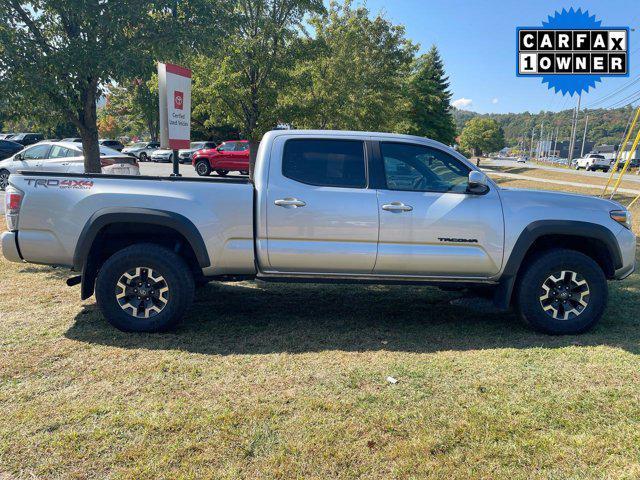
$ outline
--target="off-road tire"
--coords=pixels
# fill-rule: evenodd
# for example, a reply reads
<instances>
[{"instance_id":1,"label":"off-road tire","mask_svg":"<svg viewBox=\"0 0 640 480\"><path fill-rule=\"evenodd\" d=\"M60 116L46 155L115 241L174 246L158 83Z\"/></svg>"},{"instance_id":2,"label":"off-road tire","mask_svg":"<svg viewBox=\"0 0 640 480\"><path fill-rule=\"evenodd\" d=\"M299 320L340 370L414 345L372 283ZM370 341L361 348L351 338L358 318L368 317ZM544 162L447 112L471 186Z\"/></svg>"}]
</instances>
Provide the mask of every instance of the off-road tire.
<instances>
[{"instance_id":1,"label":"off-road tire","mask_svg":"<svg viewBox=\"0 0 640 480\"><path fill-rule=\"evenodd\" d=\"M516 290L515 300L521 318L535 329L548 334L579 334L591 329L601 318L606 308L608 297L608 287L604 273L599 265L591 258L577 251L566 249L554 249L540 253L527 262L524 272L520 275ZM585 280L589 293L585 300L587 304L580 313L572 318L562 319L555 319L552 315L557 312L546 313L542 304L542 298L547 292L543 286L548 279L558 272L576 272L577 278Z\"/></svg>"},{"instance_id":2,"label":"off-road tire","mask_svg":"<svg viewBox=\"0 0 640 480\"><path fill-rule=\"evenodd\" d=\"M97 277L95 290L97 303L106 319L117 329L128 332L159 332L171 329L177 325L193 301L194 291L194 280L193 275L185 261L173 251L155 244L141 243L124 248L107 259L100 269ZM163 277L168 287L166 304L160 312L148 318L139 318L128 312L121 306L117 299L118 289L118 283L124 274L139 267L149 268Z\"/></svg>"},{"instance_id":3,"label":"off-road tire","mask_svg":"<svg viewBox=\"0 0 640 480\"><path fill-rule=\"evenodd\" d=\"M219 169L214 171L220 176L224 176L223 177L228 175L229 171L227 170L223 170Z\"/></svg>"}]
</instances>

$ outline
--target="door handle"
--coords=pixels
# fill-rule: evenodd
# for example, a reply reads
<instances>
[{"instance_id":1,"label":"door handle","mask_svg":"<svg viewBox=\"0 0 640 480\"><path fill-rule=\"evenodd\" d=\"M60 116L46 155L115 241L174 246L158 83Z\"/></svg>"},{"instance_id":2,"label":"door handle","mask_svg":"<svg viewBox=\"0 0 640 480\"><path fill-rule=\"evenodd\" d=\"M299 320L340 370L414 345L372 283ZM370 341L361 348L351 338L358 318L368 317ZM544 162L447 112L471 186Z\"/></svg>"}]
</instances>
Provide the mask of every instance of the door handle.
<instances>
[{"instance_id":1,"label":"door handle","mask_svg":"<svg viewBox=\"0 0 640 480\"><path fill-rule=\"evenodd\" d=\"M409 205L406 205L401 202L392 202L389 204L384 204L381 208L384 210L394 212L405 212L412 211L413 207Z\"/></svg>"},{"instance_id":2,"label":"door handle","mask_svg":"<svg viewBox=\"0 0 640 480\"><path fill-rule=\"evenodd\" d=\"M274 205L289 208L295 208L302 207L306 206L306 202L299 200L295 198L286 198L284 199L279 199L274 201Z\"/></svg>"}]
</instances>

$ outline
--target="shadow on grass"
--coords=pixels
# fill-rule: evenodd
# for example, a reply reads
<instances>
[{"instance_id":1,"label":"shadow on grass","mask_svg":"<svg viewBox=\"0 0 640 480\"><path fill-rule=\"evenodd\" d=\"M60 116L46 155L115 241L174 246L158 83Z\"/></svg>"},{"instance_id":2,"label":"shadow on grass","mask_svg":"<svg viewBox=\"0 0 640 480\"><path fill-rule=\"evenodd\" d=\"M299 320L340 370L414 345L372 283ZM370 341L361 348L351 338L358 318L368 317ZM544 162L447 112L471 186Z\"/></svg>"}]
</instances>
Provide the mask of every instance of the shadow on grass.
<instances>
[{"instance_id":1,"label":"shadow on grass","mask_svg":"<svg viewBox=\"0 0 640 480\"><path fill-rule=\"evenodd\" d=\"M78 314L73 325L66 333L67 338L89 343L135 349L172 349L215 355L319 352L331 350L352 351L371 351L384 350L422 353L454 350L459 351L507 348L558 348L575 345L593 346L606 345L620 348L636 354L640 352L640 315L633 314L640 299L640 276L636 275L630 283L612 283L610 306L605 317L594 331L578 336L549 336L533 332L512 313L482 313L448 304L459 295L427 287L264 284L260 283L220 284L212 283L198 291L193 307L175 332L160 334L133 334L119 332L107 323L93 304Z\"/></svg>"}]
</instances>

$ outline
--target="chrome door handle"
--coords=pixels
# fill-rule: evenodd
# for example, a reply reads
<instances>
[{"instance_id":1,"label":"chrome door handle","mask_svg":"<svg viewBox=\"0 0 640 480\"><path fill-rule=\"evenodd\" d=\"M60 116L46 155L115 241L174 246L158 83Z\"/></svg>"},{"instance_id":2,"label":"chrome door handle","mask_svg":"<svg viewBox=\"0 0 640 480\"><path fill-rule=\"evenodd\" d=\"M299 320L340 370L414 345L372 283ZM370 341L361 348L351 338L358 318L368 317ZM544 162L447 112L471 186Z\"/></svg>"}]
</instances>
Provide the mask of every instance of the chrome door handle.
<instances>
[{"instance_id":1,"label":"chrome door handle","mask_svg":"<svg viewBox=\"0 0 640 480\"><path fill-rule=\"evenodd\" d=\"M306 206L306 202L299 200L295 198L286 198L284 199L280 199L273 201L276 206L296 208Z\"/></svg>"},{"instance_id":2,"label":"chrome door handle","mask_svg":"<svg viewBox=\"0 0 640 480\"><path fill-rule=\"evenodd\" d=\"M413 207L409 205L406 205L401 202L393 202L389 204L384 204L381 208L384 210L394 212L405 212L412 211Z\"/></svg>"}]
</instances>

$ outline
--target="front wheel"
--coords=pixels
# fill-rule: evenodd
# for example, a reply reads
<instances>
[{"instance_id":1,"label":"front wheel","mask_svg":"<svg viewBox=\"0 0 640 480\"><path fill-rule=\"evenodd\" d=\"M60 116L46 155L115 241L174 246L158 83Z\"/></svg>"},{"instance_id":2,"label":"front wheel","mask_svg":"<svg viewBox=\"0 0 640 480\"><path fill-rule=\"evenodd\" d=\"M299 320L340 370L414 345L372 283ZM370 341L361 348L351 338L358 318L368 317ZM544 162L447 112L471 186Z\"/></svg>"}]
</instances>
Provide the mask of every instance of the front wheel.
<instances>
[{"instance_id":1,"label":"front wheel","mask_svg":"<svg viewBox=\"0 0 640 480\"><path fill-rule=\"evenodd\" d=\"M198 160L200 161L196 162L195 167L196 173L200 176L206 176L210 175L211 171L211 167L208 161L206 160Z\"/></svg>"},{"instance_id":2,"label":"front wheel","mask_svg":"<svg viewBox=\"0 0 640 480\"><path fill-rule=\"evenodd\" d=\"M219 170L215 170L218 175L223 177L228 175L229 171L225 170L217 169Z\"/></svg>"},{"instance_id":3,"label":"front wheel","mask_svg":"<svg viewBox=\"0 0 640 480\"><path fill-rule=\"evenodd\" d=\"M601 318L607 305L608 289L604 273L598 264L591 258L579 252L566 249L553 249L538 255L528 264L517 286L516 300L521 318L537 330L551 334L578 334L591 329Z\"/></svg>"},{"instance_id":4,"label":"front wheel","mask_svg":"<svg viewBox=\"0 0 640 480\"><path fill-rule=\"evenodd\" d=\"M5 191L9 184L9 180L10 172L4 169L0 171L0 191Z\"/></svg>"},{"instance_id":5,"label":"front wheel","mask_svg":"<svg viewBox=\"0 0 640 480\"><path fill-rule=\"evenodd\" d=\"M171 250L155 244L133 244L108 258L99 271L96 282L96 295L97 303L105 317L112 325L120 330L130 332L159 332L174 328L192 303L194 292L194 281L192 273L183 259Z\"/></svg>"},{"instance_id":6,"label":"front wheel","mask_svg":"<svg viewBox=\"0 0 640 480\"><path fill-rule=\"evenodd\" d=\"M141 152L139 155L139 160L142 162L147 162L148 160L148 156L145 152Z\"/></svg>"}]
</instances>

